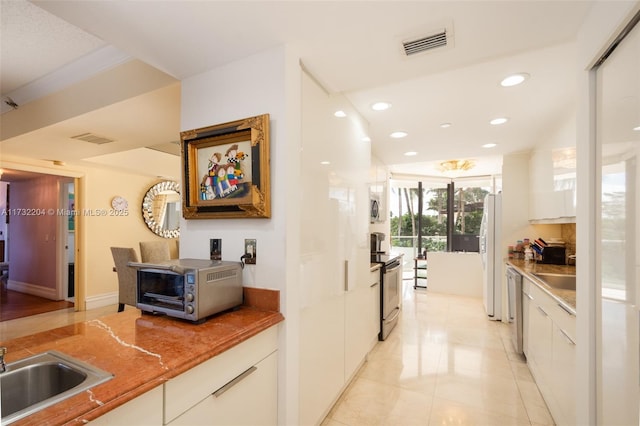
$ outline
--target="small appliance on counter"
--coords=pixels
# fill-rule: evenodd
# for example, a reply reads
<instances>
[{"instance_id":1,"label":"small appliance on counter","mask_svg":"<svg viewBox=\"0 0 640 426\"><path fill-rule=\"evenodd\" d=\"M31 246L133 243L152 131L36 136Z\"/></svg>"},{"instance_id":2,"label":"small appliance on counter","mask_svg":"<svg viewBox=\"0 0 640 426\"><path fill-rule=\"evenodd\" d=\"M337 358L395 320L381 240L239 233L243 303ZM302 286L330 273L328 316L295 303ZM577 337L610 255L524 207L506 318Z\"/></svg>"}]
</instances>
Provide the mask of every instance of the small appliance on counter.
<instances>
[{"instance_id":1,"label":"small appliance on counter","mask_svg":"<svg viewBox=\"0 0 640 426\"><path fill-rule=\"evenodd\" d=\"M385 253L382 249L381 243L385 240L385 234L380 232L373 232L370 234L371 254L371 255L378 254L378 253L383 254Z\"/></svg>"},{"instance_id":2,"label":"small appliance on counter","mask_svg":"<svg viewBox=\"0 0 640 426\"><path fill-rule=\"evenodd\" d=\"M137 269L137 307L145 312L158 313L194 322L201 322L210 316L243 304L242 271L240 262L219 261L206 259L174 259L153 264L149 263L128 263Z\"/></svg>"},{"instance_id":3,"label":"small appliance on counter","mask_svg":"<svg viewBox=\"0 0 640 426\"><path fill-rule=\"evenodd\" d=\"M559 246L549 245L543 249L542 254L542 258L539 263L547 264L562 265L566 265L566 250L564 246Z\"/></svg>"}]
</instances>

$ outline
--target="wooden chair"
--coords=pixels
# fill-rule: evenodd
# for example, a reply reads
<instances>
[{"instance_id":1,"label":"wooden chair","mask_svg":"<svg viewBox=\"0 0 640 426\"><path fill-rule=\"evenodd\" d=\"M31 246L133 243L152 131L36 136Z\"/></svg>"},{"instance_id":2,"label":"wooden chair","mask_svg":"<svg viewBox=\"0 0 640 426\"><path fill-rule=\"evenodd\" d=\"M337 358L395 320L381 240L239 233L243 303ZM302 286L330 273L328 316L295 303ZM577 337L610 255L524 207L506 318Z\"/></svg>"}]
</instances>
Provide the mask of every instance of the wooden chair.
<instances>
[{"instance_id":1,"label":"wooden chair","mask_svg":"<svg viewBox=\"0 0 640 426\"><path fill-rule=\"evenodd\" d=\"M168 242L165 240L159 240L155 241L139 242L140 247L141 259L142 263L155 263L165 261L171 259L170 252L170 248Z\"/></svg>"},{"instance_id":2,"label":"wooden chair","mask_svg":"<svg viewBox=\"0 0 640 426\"><path fill-rule=\"evenodd\" d=\"M137 293L137 271L135 268L128 266L128 262L138 262L138 257L135 249L131 248L111 247L111 250L115 265L115 270L118 276L119 294L118 298L119 302L118 312L123 311L125 304L135 307L137 302L136 291Z\"/></svg>"}]
</instances>

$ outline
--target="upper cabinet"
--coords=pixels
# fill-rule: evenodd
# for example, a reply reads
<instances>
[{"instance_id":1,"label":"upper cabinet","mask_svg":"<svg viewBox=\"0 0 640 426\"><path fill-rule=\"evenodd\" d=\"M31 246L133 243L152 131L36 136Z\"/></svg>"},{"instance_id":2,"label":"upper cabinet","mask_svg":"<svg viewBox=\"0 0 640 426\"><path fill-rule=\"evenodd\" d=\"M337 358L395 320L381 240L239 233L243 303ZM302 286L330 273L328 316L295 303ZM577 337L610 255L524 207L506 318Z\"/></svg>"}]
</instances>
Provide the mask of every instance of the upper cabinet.
<instances>
[{"instance_id":1,"label":"upper cabinet","mask_svg":"<svg viewBox=\"0 0 640 426\"><path fill-rule=\"evenodd\" d=\"M531 153L529 163L529 218L531 223L575 223L576 204L576 126L575 103L571 102L566 105L566 114L560 118L556 127L539 135L539 142Z\"/></svg>"},{"instance_id":2,"label":"upper cabinet","mask_svg":"<svg viewBox=\"0 0 640 426\"><path fill-rule=\"evenodd\" d=\"M533 151L530 158L530 189L529 220L535 223L574 223L576 212L576 152L575 147L566 147L564 148L552 148Z\"/></svg>"}]
</instances>

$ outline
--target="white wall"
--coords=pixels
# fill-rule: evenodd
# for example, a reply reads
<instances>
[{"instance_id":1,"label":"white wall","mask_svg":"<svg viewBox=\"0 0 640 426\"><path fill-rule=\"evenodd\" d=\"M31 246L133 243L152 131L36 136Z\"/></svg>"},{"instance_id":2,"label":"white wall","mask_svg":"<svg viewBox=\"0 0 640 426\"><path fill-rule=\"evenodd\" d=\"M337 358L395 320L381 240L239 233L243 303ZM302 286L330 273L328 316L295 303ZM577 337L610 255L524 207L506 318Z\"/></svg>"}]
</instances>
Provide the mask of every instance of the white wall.
<instances>
[{"instance_id":1,"label":"white wall","mask_svg":"<svg viewBox=\"0 0 640 426\"><path fill-rule=\"evenodd\" d=\"M3 156L0 167L31 172L79 178L79 185L75 187L76 201L76 211L109 211L111 207L111 200L116 194L125 197L129 203L128 216L95 216L80 214L76 217L76 230L75 252L77 260L75 274L79 284L75 297L76 304L80 310L88 309L117 303L117 293L118 289L117 276L113 271L113 259L109 249L111 246L134 247L138 251L139 242L159 238L150 231L144 222L140 208L145 193L159 179L144 175L139 175L106 168L71 165L49 167L44 161L11 156Z\"/></svg>"},{"instance_id":2,"label":"white wall","mask_svg":"<svg viewBox=\"0 0 640 426\"><path fill-rule=\"evenodd\" d=\"M271 203L272 217L267 219L235 219L181 220L180 254L182 258L209 258L209 238L222 238L222 260L238 261L244 250L244 238L257 239L257 265L247 265L243 272L244 285L281 290L281 308L286 320L281 327L279 349L279 421L284 424L296 424L298 417L297 407L298 375L298 292L296 287L299 274L299 201L302 194L299 188L300 112L300 69L297 57L285 47L281 46L184 80L182 84L181 131L193 129L267 113L270 114Z\"/></svg>"}]
</instances>

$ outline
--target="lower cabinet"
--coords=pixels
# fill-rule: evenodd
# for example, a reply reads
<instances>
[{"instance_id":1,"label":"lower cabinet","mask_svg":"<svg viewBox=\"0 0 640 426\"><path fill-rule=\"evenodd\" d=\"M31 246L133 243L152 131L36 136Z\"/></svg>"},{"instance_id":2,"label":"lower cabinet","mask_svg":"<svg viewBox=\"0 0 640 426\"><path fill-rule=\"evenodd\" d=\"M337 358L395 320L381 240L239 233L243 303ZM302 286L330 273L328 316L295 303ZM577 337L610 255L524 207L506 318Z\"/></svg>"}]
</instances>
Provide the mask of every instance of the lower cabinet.
<instances>
[{"instance_id":1,"label":"lower cabinet","mask_svg":"<svg viewBox=\"0 0 640 426\"><path fill-rule=\"evenodd\" d=\"M162 425L163 420L162 416L163 398L163 386L161 385L122 405L90 422L94 426L119 426L123 425L152 426Z\"/></svg>"},{"instance_id":2,"label":"lower cabinet","mask_svg":"<svg viewBox=\"0 0 640 426\"><path fill-rule=\"evenodd\" d=\"M556 424L561 425L576 425L575 384L576 377L575 372L576 348L575 341L570 337L566 331L554 324L553 331L553 373L551 379L551 384L558 407L555 414Z\"/></svg>"},{"instance_id":3,"label":"lower cabinet","mask_svg":"<svg viewBox=\"0 0 640 426\"><path fill-rule=\"evenodd\" d=\"M272 327L195 367L169 380L164 384L109 412L91 423L97 425L207 425L219 425L223 426L240 425L277 425L277 327Z\"/></svg>"},{"instance_id":4,"label":"lower cabinet","mask_svg":"<svg viewBox=\"0 0 640 426\"><path fill-rule=\"evenodd\" d=\"M576 417L575 388L575 364L576 360L575 331L575 316L564 310L558 302L532 282L523 277L523 301L525 353L529 367L539 389L557 425L574 425Z\"/></svg>"},{"instance_id":5,"label":"lower cabinet","mask_svg":"<svg viewBox=\"0 0 640 426\"><path fill-rule=\"evenodd\" d=\"M277 353L273 353L239 376L238 380L230 383L219 389L168 424L172 426L225 425L277 425L277 390L272 387L277 380Z\"/></svg>"}]
</instances>

